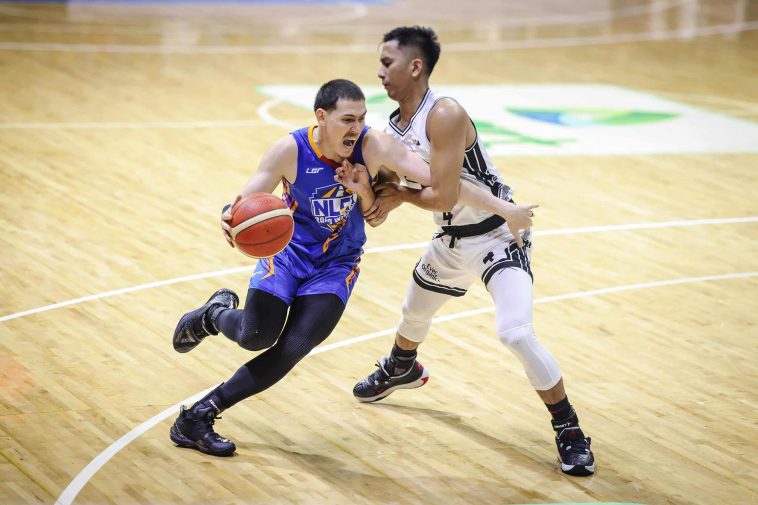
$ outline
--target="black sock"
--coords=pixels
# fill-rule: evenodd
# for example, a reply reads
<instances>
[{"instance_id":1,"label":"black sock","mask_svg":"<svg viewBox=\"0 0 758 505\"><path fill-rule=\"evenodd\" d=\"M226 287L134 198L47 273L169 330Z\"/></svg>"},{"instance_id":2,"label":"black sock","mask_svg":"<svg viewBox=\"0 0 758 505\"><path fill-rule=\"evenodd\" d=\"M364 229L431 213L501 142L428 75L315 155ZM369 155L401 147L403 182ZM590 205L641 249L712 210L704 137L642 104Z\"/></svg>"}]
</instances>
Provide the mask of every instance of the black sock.
<instances>
[{"instance_id":1,"label":"black sock","mask_svg":"<svg viewBox=\"0 0 758 505\"><path fill-rule=\"evenodd\" d=\"M404 373L412 367L417 357L417 349L407 350L402 349L395 344L394 343L390 356L394 369L391 371L392 375L400 375Z\"/></svg>"},{"instance_id":2,"label":"black sock","mask_svg":"<svg viewBox=\"0 0 758 505\"><path fill-rule=\"evenodd\" d=\"M222 390L224 383L222 383L198 401L195 405L202 403L209 404L216 410L216 413L219 413L228 408L227 402Z\"/></svg>"},{"instance_id":3,"label":"black sock","mask_svg":"<svg viewBox=\"0 0 758 505\"><path fill-rule=\"evenodd\" d=\"M553 404L545 404L552 416L554 423L562 424L569 422L572 424L578 424L578 420L575 412L566 395L560 402Z\"/></svg>"},{"instance_id":4,"label":"black sock","mask_svg":"<svg viewBox=\"0 0 758 505\"><path fill-rule=\"evenodd\" d=\"M204 320L206 324L206 328L213 334L219 334L218 318L223 311L228 310L228 307L219 305L217 306L212 306L204 315Z\"/></svg>"}]
</instances>

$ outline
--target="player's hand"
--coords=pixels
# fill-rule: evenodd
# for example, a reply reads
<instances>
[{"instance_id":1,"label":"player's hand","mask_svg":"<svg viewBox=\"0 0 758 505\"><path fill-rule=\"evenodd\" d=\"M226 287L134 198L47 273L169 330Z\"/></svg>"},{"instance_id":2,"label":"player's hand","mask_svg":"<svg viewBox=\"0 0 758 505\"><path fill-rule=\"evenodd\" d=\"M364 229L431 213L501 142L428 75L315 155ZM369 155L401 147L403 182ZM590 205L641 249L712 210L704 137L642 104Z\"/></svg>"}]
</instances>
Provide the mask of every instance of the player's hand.
<instances>
[{"instance_id":1,"label":"player's hand","mask_svg":"<svg viewBox=\"0 0 758 505\"><path fill-rule=\"evenodd\" d=\"M375 194L375 200L374 204L364 215L365 220L371 225L376 226L385 220L389 212L393 210L403 203L401 195L403 188L399 184L387 182L378 185L374 188Z\"/></svg>"},{"instance_id":2,"label":"player's hand","mask_svg":"<svg viewBox=\"0 0 758 505\"><path fill-rule=\"evenodd\" d=\"M361 164L353 164L347 160L344 160L341 166L336 168L334 180L360 196L372 191L370 184L370 178L367 168Z\"/></svg>"},{"instance_id":3,"label":"player's hand","mask_svg":"<svg viewBox=\"0 0 758 505\"><path fill-rule=\"evenodd\" d=\"M529 231L533 225L532 218L534 215L533 209L539 206L530 204L524 205L510 204L504 216L503 216L506 220L507 225L519 248L523 248L524 245L520 230Z\"/></svg>"},{"instance_id":4,"label":"player's hand","mask_svg":"<svg viewBox=\"0 0 758 505\"><path fill-rule=\"evenodd\" d=\"M221 224L222 232L227 242L231 247L235 247L235 245L231 235L231 220L232 218L231 209L241 200L242 196L241 195L237 195L234 200L226 210L222 213L220 222Z\"/></svg>"}]
</instances>

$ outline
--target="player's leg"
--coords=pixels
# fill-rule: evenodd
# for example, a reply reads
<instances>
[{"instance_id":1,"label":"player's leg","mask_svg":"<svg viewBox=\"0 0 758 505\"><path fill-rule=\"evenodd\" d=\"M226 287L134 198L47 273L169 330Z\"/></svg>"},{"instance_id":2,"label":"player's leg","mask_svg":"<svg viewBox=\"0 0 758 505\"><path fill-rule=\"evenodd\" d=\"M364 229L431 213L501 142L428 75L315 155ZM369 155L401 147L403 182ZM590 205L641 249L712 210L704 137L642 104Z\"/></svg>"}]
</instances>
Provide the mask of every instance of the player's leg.
<instances>
[{"instance_id":1,"label":"player's leg","mask_svg":"<svg viewBox=\"0 0 758 505\"><path fill-rule=\"evenodd\" d=\"M297 261L286 250L272 258L262 259L258 262L249 282L248 297L244 311L235 310L239 303L238 295L229 289L220 289L201 307L185 314L178 323L173 336L173 346L179 352L187 352L193 349L208 335L217 335L221 330L229 338L248 350L259 350L270 346L275 341L284 322L282 318L274 317L267 311L262 311L253 306L249 297L252 291L259 290L262 294L256 295L267 307L271 306L276 310L276 314L286 313L286 307L292 302L300 282L295 274L299 271ZM258 317L258 313L265 314L265 318ZM268 297L262 293L269 293Z\"/></svg>"},{"instance_id":2,"label":"player's leg","mask_svg":"<svg viewBox=\"0 0 758 505\"><path fill-rule=\"evenodd\" d=\"M218 330L211 318L211 313L216 309L236 309L239 303L239 298L232 290L222 289L215 292L204 305L183 315L176 327L173 336L173 347L178 352L185 353L195 348L206 336L218 334Z\"/></svg>"},{"instance_id":3,"label":"player's leg","mask_svg":"<svg viewBox=\"0 0 758 505\"><path fill-rule=\"evenodd\" d=\"M260 289L249 289L243 310L219 309L214 315L215 325L221 333L244 349L256 351L268 348L274 345L282 330L286 319L288 306L286 302L277 296Z\"/></svg>"},{"instance_id":4,"label":"player's leg","mask_svg":"<svg viewBox=\"0 0 758 505\"><path fill-rule=\"evenodd\" d=\"M585 437L581 429L575 412L566 395L559 366L552 354L539 342L532 326L532 279L523 266L512 265L491 273L486 285L495 302L496 308L497 332L500 339L521 362L528 378L552 415L552 424L556 434L556 439L562 471L572 475L588 475L594 473L594 457L590 449L590 439ZM522 265L529 261L527 257L517 258L518 254L526 254L522 251L511 251L513 260Z\"/></svg>"},{"instance_id":5,"label":"player's leg","mask_svg":"<svg viewBox=\"0 0 758 505\"><path fill-rule=\"evenodd\" d=\"M336 326L345 308L344 302L335 294L315 294L296 297L291 306L287 322L276 344L254 358L241 367L232 378L217 388L220 409L224 410L245 399L269 388L281 379L314 348L328 337Z\"/></svg>"},{"instance_id":6,"label":"player's leg","mask_svg":"<svg viewBox=\"0 0 758 505\"><path fill-rule=\"evenodd\" d=\"M472 273L463 265L458 256L459 252L450 248L440 239L434 239L415 268L402 309L402 315L392 349L389 355L379 359L376 370L354 386L353 394L358 400L364 402L372 402L383 399L397 389L408 389L420 387L428 381L429 372L417 359L417 348L425 340L431 325L432 318L443 305L454 296L463 296L472 281Z\"/></svg>"},{"instance_id":7,"label":"player's leg","mask_svg":"<svg viewBox=\"0 0 758 505\"><path fill-rule=\"evenodd\" d=\"M233 442L218 435L212 428L214 421L222 411L249 397L267 389L284 377L294 366L331 333L343 313L346 304L335 294L316 294L297 297L292 303L286 325L274 345L239 368L234 375L188 409L183 408L171 431L171 439L181 446L194 448L208 454L223 456L233 453L236 447Z\"/></svg>"}]
</instances>

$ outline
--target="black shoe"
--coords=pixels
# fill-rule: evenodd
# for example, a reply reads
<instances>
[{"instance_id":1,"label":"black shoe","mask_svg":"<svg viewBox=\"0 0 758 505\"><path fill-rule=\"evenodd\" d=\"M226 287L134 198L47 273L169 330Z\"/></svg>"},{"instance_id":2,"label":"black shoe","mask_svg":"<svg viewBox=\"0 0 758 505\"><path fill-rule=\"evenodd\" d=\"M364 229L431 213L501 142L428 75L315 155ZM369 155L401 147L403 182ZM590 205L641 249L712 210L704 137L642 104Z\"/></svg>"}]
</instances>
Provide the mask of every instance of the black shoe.
<instances>
[{"instance_id":1,"label":"black shoe","mask_svg":"<svg viewBox=\"0 0 758 505\"><path fill-rule=\"evenodd\" d=\"M232 309L236 309L239 304L239 298L234 292L228 289L220 289L214 293L208 301L203 306L184 315L180 320L175 330L173 337L173 343L174 349L178 352L185 353L195 348L206 336L218 334L218 330L213 322L210 321L209 312L212 307L217 306Z\"/></svg>"},{"instance_id":2,"label":"black shoe","mask_svg":"<svg viewBox=\"0 0 758 505\"><path fill-rule=\"evenodd\" d=\"M379 368L370 375L356 384L353 390L354 395L360 402L372 402L377 401L387 396L397 389L409 389L421 387L428 381L429 375L428 371L420 362L416 361L413 364L407 371L399 375L393 376L390 372L394 367L389 357L384 356L375 365Z\"/></svg>"},{"instance_id":3,"label":"black shoe","mask_svg":"<svg viewBox=\"0 0 758 505\"><path fill-rule=\"evenodd\" d=\"M558 451L558 459L560 463L562 472L574 476L585 476L592 475L595 470L595 465L594 456L590 448L591 441L591 437L585 437L582 431L578 425L572 422L567 422L559 423L553 422L553 427L556 432L556 443Z\"/></svg>"},{"instance_id":4,"label":"black shoe","mask_svg":"<svg viewBox=\"0 0 758 505\"><path fill-rule=\"evenodd\" d=\"M188 409L182 405L178 417L170 430L170 437L173 442L182 447L193 448L207 454L215 456L231 456L237 448L233 442L221 436L213 430L213 426L220 412L211 401L205 400L197 403Z\"/></svg>"}]
</instances>

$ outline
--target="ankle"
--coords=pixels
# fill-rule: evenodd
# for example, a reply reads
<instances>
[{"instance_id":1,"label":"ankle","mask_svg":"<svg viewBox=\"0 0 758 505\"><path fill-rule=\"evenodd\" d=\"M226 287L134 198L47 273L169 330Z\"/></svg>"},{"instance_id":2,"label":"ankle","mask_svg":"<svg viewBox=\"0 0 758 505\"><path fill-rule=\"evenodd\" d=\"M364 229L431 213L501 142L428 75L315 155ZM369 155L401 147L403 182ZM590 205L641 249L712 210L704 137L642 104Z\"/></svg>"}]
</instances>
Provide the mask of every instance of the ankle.
<instances>
[{"instance_id":1,"label":"ankle","mask_svg":"<svg viewBox=\"0 0 758 505\"><path fill-rule=\"evenodd\" d=\"M417 357L417 353L416 349L408 350L402 349L395 343L390 354L391 374L394 375L401 375L409 371L412 367Z\"/></svg>"}]
</instances>

